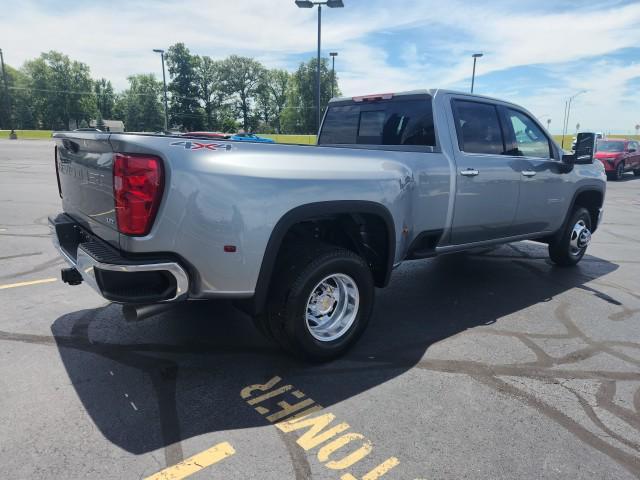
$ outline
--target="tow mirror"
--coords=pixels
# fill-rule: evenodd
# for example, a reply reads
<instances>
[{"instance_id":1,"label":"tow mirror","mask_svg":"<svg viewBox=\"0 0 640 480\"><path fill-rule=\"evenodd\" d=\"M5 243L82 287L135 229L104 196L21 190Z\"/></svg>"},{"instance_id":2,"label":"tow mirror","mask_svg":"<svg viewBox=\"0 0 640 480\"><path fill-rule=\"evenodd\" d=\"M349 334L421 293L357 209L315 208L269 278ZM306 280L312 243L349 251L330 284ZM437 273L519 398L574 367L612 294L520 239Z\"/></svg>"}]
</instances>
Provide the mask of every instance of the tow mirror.
<instances>
[{"instance_id":1,"label":"tow mirror","mask_svg":"<svg viewBox=\"0 0 640 480\"><path fill-rule=\"evenodd\" d=\"M589 164L593 162L594 149L596 136L594 133L582 132L577 135L574 154L568 155L563 155L563 161L574 164Z\"/></svg>"}]
</instances>

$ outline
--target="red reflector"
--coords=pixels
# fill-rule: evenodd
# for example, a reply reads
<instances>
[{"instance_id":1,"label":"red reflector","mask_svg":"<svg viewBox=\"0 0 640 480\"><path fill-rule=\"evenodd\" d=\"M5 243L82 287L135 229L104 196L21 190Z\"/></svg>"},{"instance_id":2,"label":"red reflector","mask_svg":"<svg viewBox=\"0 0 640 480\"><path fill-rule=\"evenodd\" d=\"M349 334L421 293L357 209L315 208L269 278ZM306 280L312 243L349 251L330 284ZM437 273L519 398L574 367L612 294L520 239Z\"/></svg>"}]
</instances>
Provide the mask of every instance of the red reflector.
<instances>
[{"instance_id":1,"label":"red reflector","mask_svg":"<svg viewBox=\"0 0 640 480\"><path fill-rule=\"evenodd\" d=\"M235 245L226 245L222 248L224 248L224 252L229 253L233 253L237 250Z\"/></svg>"},{"instance_id":2,"label":"red reflector","mask_svg":"<svg viewBox=\"0 0 640 480\"><path fill-rule=\"evenodd\" d=\"M113 185L117 223L119 232L128 235L146 235L151 228L161 199L163 187L163 174L161 161L158 157L147 155L124 154L116 153L114 157L113 176Z\"/></svg>"},{"instance_id":3,"label":"red reflector","mask_svg":"<svg viewBox=\"0 0 640 480\"><path fill-rule=\"evenodd\" d=\"M392 98L394 94L392 93L384 93L380 94L376 94L363 96L352 97L352 100L355 102L369 101L380 100L387 100Z\"/></svg>"}]
</instances>

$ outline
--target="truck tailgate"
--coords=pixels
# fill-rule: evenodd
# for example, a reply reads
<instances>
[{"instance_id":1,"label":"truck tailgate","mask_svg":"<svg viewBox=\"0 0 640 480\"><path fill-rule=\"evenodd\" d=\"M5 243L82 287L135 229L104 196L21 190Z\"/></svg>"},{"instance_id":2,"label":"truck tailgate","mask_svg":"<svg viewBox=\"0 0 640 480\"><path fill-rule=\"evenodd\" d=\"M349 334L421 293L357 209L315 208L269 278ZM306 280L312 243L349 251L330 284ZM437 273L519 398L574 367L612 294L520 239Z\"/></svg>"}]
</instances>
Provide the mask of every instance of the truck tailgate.
<instances>
[{"instance_id":1,"label":"truck tailgate","mask_svg":"<svg viewBox=\"0 0 640 480\"><path fill-rule=\"evenodd\" d=\"M113 153L108 134L74 132L67 134L56 134L56 165L64 211L85 228L114 246L119 247L119 234L117 228L113 187Z\"/></svg>"}]
</instances>

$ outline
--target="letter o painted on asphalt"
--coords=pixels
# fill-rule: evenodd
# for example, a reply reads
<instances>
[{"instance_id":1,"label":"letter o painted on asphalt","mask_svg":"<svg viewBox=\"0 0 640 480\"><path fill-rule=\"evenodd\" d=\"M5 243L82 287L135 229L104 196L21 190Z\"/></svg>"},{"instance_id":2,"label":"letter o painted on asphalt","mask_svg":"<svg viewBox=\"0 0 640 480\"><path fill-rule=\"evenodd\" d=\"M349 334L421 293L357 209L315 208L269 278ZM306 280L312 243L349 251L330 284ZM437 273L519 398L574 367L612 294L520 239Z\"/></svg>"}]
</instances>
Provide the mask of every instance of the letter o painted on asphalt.
<instances>
[{"instance_id":1,"label":"letter o painted on asphalt","mask_svg":"<svg viewBox=\"0 0 640 480\"><path fill-rule=\"evenodd\" d=\"M364 436L358 433L349 433L339 437L322 447L318 452L317 456L319 461L324 463L327 468L338 470L347 468L359 461L369 454L372 450L372 446L370 441L366 440ZM354 440L363 440L362 444L358 449L338 460L334 460L328 461L331 455L338 450Z\"/></svg>"}]
</instances>

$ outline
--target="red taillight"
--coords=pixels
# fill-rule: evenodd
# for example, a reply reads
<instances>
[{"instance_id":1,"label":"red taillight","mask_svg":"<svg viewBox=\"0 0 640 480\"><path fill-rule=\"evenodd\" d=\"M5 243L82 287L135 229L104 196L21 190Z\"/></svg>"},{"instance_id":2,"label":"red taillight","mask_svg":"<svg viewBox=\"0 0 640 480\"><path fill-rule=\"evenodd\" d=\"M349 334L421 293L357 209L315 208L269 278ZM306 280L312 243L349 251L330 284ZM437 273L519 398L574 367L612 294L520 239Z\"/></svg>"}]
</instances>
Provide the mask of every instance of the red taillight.
<instances>
[{"instance_id":1,"label":"red taillight","mask_svg":"<svg viewBox=\"0 0 640 480\"><path fill-rule=\"evenodd\" d=\"M163 172L160 158L153 156L116 153L114 157L113 176L113 185L117 223L119 232L128 235L146 235L151 228L161 199L163 187Z\"/></svg>"}]
</instances>

